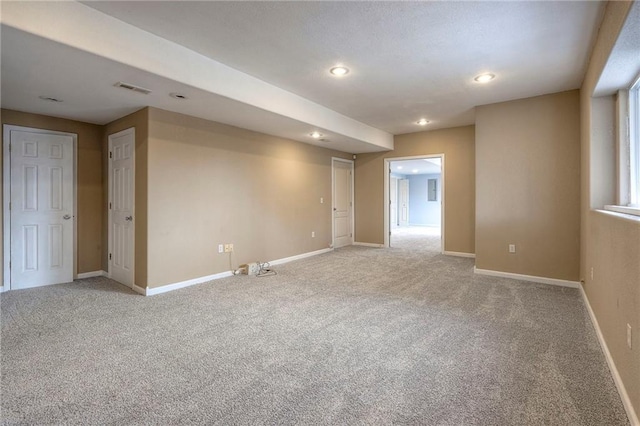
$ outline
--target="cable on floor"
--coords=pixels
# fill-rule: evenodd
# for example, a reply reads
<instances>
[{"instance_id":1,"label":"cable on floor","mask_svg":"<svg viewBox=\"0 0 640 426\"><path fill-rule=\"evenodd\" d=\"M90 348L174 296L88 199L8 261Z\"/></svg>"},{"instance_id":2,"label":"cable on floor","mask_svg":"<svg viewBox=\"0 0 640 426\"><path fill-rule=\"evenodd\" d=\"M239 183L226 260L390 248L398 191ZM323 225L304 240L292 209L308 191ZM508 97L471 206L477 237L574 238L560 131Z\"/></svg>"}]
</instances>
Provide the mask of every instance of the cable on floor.
<instances>
[{"instance_id":1,"label":"cable on floor","mask_svg":"<svg viewBox=\"0 0 640 426\"><path fill-rule=\"evenodd\" d=\"M270 263L268 262L263 262L265 263L258 262L259 268L259 272L255 275L258 277L277 275L276 271L270 268Z\"/></svg>"}]
</instances>

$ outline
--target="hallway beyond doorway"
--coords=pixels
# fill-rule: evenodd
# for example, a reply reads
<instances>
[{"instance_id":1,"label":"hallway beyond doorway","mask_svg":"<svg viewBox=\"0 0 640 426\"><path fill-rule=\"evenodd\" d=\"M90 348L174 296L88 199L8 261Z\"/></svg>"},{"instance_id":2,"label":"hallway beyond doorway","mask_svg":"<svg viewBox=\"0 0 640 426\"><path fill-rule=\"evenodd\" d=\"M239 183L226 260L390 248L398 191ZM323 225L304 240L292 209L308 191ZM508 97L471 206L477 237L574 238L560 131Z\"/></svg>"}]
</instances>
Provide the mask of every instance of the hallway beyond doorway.
<instances>
[{"instance_id":1,"label":"hallway beyond doorway","mask_svg":"<svg viewBox=\"0 0 640 426\"><path fill-rule=\"evenodd\" d=\"M390 247L397 248L434 252L441 253L441 227L413 226L401 227L393 228L391 234Z\"/></svg>"}]
</instances>

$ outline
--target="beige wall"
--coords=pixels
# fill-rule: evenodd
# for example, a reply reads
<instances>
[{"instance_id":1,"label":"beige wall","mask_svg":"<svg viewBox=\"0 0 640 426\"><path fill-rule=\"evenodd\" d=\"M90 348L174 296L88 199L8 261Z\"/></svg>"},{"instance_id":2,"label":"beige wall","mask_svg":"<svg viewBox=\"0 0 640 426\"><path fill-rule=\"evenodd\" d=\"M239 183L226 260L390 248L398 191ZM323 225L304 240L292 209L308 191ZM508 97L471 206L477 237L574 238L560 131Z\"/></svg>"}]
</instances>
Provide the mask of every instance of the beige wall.
<instances>
[{"instance_id":1,"label":"beige wall","mask_svg":"<svg viewBox=\"0 0 640 426\"><path fill-rule=\"evenodd\" d=\"M574 281L579 280L580 163L579 91L569 91L560 93L478 107L476 111L476 268ZM508 253L508 244L516 244L516 254Z\"/></svg>"},{"instance_id":2,"label":"beige wall","mask_svg":"<svg viewBox=\"0 0 640 426\"><path fill-rule=\"evenodd\" d=\"M379 244L384 244L384 159L388 158L440 154L445 153L445 174L444 178L445 194L445 251L474 253L475 169L474 126L461 127L400 135L394 138L395 150L382 153L359 154L356 159L355 188L355 215L356 227L355 240L359 242Z\"/></svg>"},{"instance_id":3,"label":"beige wall","mask_svg":"<svg viewBox=\"0 0 640 426\"><path fill-rule=\"evenodd\" d=\"M592 209L599 208L615 203L616 179L616 152L615 148L616 134L616 101L615 96L603 96L592 99L591 123L592 129L590 148L591 156L590 173L590 187L589 204Z\"/></svg>"},{"instance_id":4,"label":"beige wall","mask_svg":"<svg viewBox=\"0 0 640 426\"><path fill-rule=\"evenodd\" d=\"M582 279L586 279L586 256L589 237L589 215L590 209L595 207L592 203L592 186L598 186L599 182L595 179L598 172L592 173L592 162L593 160L601 171L603 169L596 153L592 155L591 148L596 139L609 134L613 139L614 132L592 122L594 98L592 97L595 87L602 72L624 23L631 6L631 1L607 2L603 19L596 38L580 93L581 150L581 266L580 275ZM614 146L616 141L605 141L605 145Z\"/></svg>"},{"instance_id":5,"label":"beige wall","mask_svg":"<svg viewBox=\"0 0 640 426\"><path fill-rule=\"evenodd\" d=\"M581 191L581 276L584 281L584 290L595 315L614 362L636 413L640 414L640 329L640 220L594 210L615 199L615 189L611 183L615 165L615 133L612 129L612 97L592 98L594 89L631 7L631 2L608 2L581 91L581 160L582 168ZM626 346L626 324L633 326L633 350ZM591 279L591 267L595 273Z\"/></svg>"},{"instance_id":6,"label":"beige wall","mask_svg":"<svg viewBox=\"0 0 640 426\"><path fill-rule=\"evenodd\" d=\"M108 162L108 136L130 128L135 128L135 242L135 255L134 264L135 272L134 283L138 286L144 288L147 284L147 244L148 238L147 229L147 176L149 109L145 108L134 113L119 119L104 126L103 137L102 166L105 171L105 178L103 184L103 196L101 203L104 214L104 220L101 237L104 248L102 259L102 269L108 271Z\"/></svg>"},{"instance_id":7,"label":"beige wall","mask_svg":"<svg viewBox=\"0 0 640 426\"><path fill-rule=\"evenodd\" d=\"M346 154L179 114L151 108L149 112L148 181L148 287L155 287L227 271L241 263L272 260L328 248L331 242L331 156L350 158ZM222 243L234 243L234 255L218 253L217 246ZM319 204L322 196L325 204Z\"/></svg>"},{"instance_id":8,"label":"beige wall","mask_svg":"<svg viewBox=\"0 0 640 426\"><path fill-rule=\"evenodd\" d=\"M589 212L590 221L588 255L588 276L585 288L592 308L597 317L599 325L630 397L638 412L640 397L640 219L630 220L611 213L596 210ZM626 342L626 324L630 324L633 331L633 349L628 349ZM594 272L592 280L590 272L592 267Z\"/></svg>"},{"instance_id":9,"label":"beige wall","mask_svg":"<svg viewBox=\"0 0 640 426\"><path fill-rule=\"evenodd\" d=\"M9 110L1 109L1 125L7 124L42 129L73 133L78 134L77 171L77 273L92 272L102 269L101 258L102 248L101 229L103 212L100 201L103 195L102 183L101 150L102 131L101 126L69 120ZM0 263L0 275L3 267ZM2 247L0 247L0 257L2 254ZM0 224L2 219L0 210Z\"/></svg>"}]
</instances>

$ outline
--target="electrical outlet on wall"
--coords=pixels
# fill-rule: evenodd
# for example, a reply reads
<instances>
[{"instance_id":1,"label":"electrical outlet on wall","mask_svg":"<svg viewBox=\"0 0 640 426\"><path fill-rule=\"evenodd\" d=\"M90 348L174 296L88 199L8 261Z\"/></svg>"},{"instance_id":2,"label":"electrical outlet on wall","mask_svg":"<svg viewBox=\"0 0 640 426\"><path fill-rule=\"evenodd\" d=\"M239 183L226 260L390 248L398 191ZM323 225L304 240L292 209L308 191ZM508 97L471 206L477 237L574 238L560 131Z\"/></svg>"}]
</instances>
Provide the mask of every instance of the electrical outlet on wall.
<instances>
[{"instance_id":1,"label":"electrical outlet on wall","mask_svg":"<svg viewBox=\"0 0 640 426\"><path fill-rule=\"evenodd\" d=\"M311 237L314 238L315 238L315 233L313 230L311 233Z\"/></svg>"},{"instance_id":2,"label":"electrical outlet on wall","mask_svg":"<svg viewBox=\"0 0 640 426\"><path fill-rule=\"evenodd\" d=\"M590 277L592 281L594 278L594 269L592 266L590 269Z\"/></svg>"},{"instance_id":3,"label":"electrical outlet on wall","mask_svg":"<svg viewBox=\"0 0 640 426\"><path fill-rule=\"evenodd\" d=\"M225 244L224 247L224 252L233 252L233 244Z\"/></svg>"},{"instance_id":4,"label":"electrical outlet on wall","mask_svg":"<svg viewBox=\"0 0 640 426\"><path fill-rule=\"evenodd\" d=\"M508 249L510 254L511 253L516 253L516 245L514 244L509 244Z\"/></svg>"}]
</instances>

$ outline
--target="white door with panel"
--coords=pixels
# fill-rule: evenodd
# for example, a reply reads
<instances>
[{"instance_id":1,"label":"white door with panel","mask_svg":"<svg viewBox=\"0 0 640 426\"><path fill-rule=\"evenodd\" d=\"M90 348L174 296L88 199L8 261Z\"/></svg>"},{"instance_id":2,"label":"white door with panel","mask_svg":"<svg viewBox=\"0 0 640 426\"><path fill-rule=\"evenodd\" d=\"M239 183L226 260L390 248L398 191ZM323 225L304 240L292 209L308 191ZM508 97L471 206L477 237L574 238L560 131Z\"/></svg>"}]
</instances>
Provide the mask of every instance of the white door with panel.
<instances>
[{"instance_id":1,"label":"white door with panel","mask_svg":"<svg viewBox=\"0 0 640 426\"><path fill-rule=\"evenodd\" d=\"M337 248L352 244L353 240L352 207L352 183L353 163L336 160L333 160L333 229L334 233L333 244L335 248Z\"/></svg>"},{"instance_id":2,"label":"white door with panel","mask_svg":"<svg viewBox=\"0 0 640 426\"><path fill-rule=\"evenodd\" d=\"M399 226L409 226L409 179L399 179L399 210L400 208L399 217Z\"/></svg>"},{"instance_id":3,"label":"white door with panel","mask_svg":"<svg viewBox=\"0 0 640 426\"><path fill-rule=\"evenodd\" d=\"M132 288L134 283L134 167L135 145L135 133L133 128L109 136L109 189L110 193L109 212L109 274L112 279Z\"/></svg>"},{"instance_id":4,"label":"white door with panel","mask_svg":"<svg viewBox=\"0 0 640 426\"><path fill-rule=\"evenodd\" d=\"M10 221L11 225L10 242L10 289L28 288L73 281L74 267L73 257L74 251L74 140L71 135L65 135L13 130L10 133Z\"/></svg>"},{"instance_id":5,"label":"white door with panel","mask_svg":"<svg viewBox=\"0 0 640 426\"><path fill-rule=\"evenodd\" d=\"M389 209L390 207L390 222L391 228L397 228L398 226L398 178L391 177L390 180L389 196L390 202Z\"/></svg>"}]
</instances>

